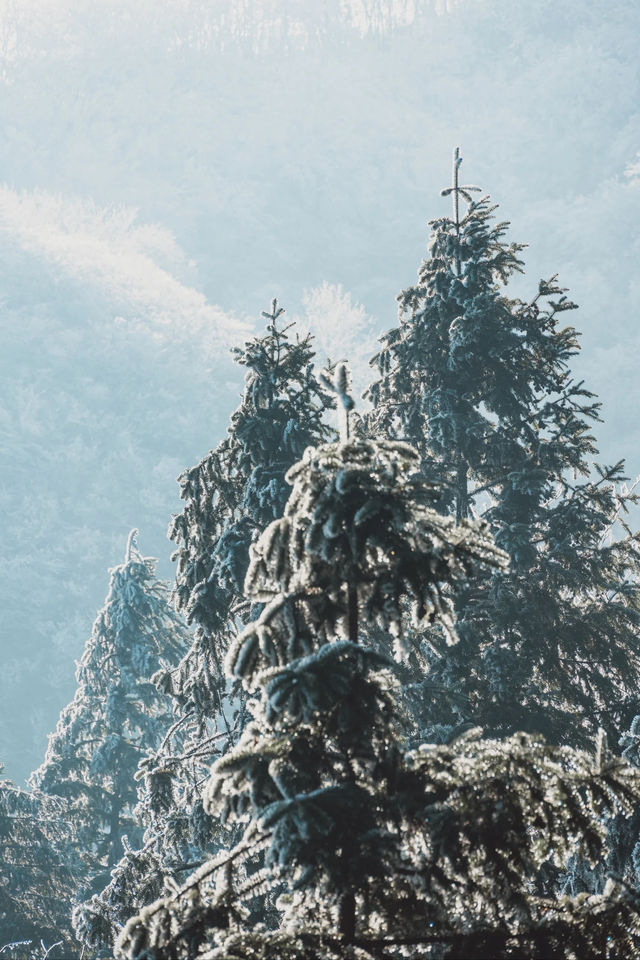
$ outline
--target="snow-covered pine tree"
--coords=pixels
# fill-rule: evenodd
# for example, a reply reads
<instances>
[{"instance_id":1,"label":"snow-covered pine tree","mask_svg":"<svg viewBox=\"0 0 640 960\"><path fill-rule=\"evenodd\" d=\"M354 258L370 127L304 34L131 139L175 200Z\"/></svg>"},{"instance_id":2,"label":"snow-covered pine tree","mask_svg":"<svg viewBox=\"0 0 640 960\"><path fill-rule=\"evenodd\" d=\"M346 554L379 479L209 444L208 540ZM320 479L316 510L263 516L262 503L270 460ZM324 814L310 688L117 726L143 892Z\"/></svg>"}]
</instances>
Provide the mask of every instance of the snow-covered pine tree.
<instances>
[{"instance_id":1,"label":"snow-covered pine tree","mask_svg":"<svg viewBox=\"0 0 640 960\"><path fill-rule=\"evenodd\" d=\"M150 903L229 839L224 829L203 810L202 791L212 761L236 741L245 722L244 695L238 682L230 685L221 665L237 624L258 614L244 602L242 587L248 565L250 545L273 519L281 516L287 497L286 472L308 445L319 443L332 433L325 423L325 413L334 401L313 373L313 338L292 336L293 324L282 324L283 309L274 299L270 312L263 312L267 331L234 351L238 363L248 368L241 405L232 415L226 438L194 467L185 471L180 478L184 509L171 523L169 535L178 544L174 598L178 607L196 627L192 645L176 668L159 672L155 679L161 689L174 697L176 717L156 753L145 758L137 775L143 779L137 816L145 831L142 845L127 850L106 888L76 915L76 930L88 947L109 947L134 906Z\"/></svg>"},{"instance_id":2,"label":"snow-covered pine tree","mask_svg":"<svg viewBox=\"0 0 640 960\"><path fill-rule=\"evenodd\" d=\"M451 593L477 563L501 565L506 561L484 526L444 516L431 508L432 492L421 477L419 453L398 441L350 439L346 428L340 442L309 450L287 476L294 486L282 519L272 522L254 547L246 582L248 600L267 605L228 650L227 667L257 698L251 701L252 718L235 747L215 763L205 799L209 810L248 824L240 844L203 867L174 894L150 906L127 923L115 952L127 960L192 960L368 960L412 958L625 956L640 928L635 896L611 883L602 895L557 901L535 895L532 885L540 864L551 858L561 862L575 846L597 857L603 841L602 813L618 804L626 813L640 794L640 773L609 754L602 734L595 757L521 733L503 741L481 740L477 729L444 745L405 750L392 657L363 644L361 628L372 623L387 633L389 646L402 658L408 627L441 619L450 630ZM252 896L286 880L289 890L279 899L280 921L277 930L246 923ZM350 404L344 370L337 369L337 393ZM251 871L258 849L265 853L265 869Z\"/></svg>"},{"instance_id":3,"label":"snow-covered pine tree","mask_svg":"<svg viewBox=\"0 0 640 960\"><path fill-rule=\"evenodd\" d=\"M139 843L141 830L131 814L137 800L136 770L143 755L157 748L172 719L172 702L157 690L150 677L161 667L178 662L188 645L188 630L169 603L169 584L155 579L155 560L140 555L134 530L129 535L124 563L111 570L109 591L105 604L96 619L77 669L78 688L72 702L63 710L49 744L43 764L32 774L31 784L49 796L64 798L68 825L65 852L80 881L74 901L103 888L122 853L125 835L134 844Z\"/></svg>"},{"instance_id":4,"label":"snow-covered pine tree","mask_svg":"<svg viewBox=\"0 0 640 960\"><path fill-rule=\"evenodd\" d=\"M267 324L266 333L233 350L237 363L247 367L242 403L232 415L226 438L194 467L185 471L179 479L185 507L172 521L168 536L178 545L173 557L177 562L174 596L177 607L196 628L196 642L171 679L171 692L196 713L209 717L223 710L218 678L224 677L224 656L238 616L246 621L250 615L245 604L238 607L249 562L249 547L271 521L281 516L289 493L284 476L308 446L327 440L331 432L325 422L325 412L333 404L330 395L314 374L312 336L291 337L292 324L279 324L284 311L274 299L270 311L261 313Z\"/></svg>"},{"instance_id":5,"label":"snow-covered pine tree","mask_svg":"<svg viewBox=\"0 0 640 960\"><path fill-rule=\"evenodd\" d=\"M157 678L160 686L175 698L179 715L175 728L157 762L180 784L180 811L191 810L190 838L203 850L211 838L206 834L210 820L202 811L201 788L213 759L236 741L245 722L244 697L239 683L230 685L224 671L224 658L238 625L258 614L243 598L243 583L249 563L250 546L267 526L282 513L289 493L284 475L310 445L316 445L332 435L324 417L333 404L332 396L314 374L312 336L292 335L293 324L282 324L283 308L275 301L262 315L267 322L266 332L233 351L238 363L248 368L241 404L232 415L226 438L194 467L185 471L180 478L184 510L170 523L169 536L178 545L173 558L178 562L173 596L177 607L196 628L193 643L178 667ZM171 752L176 737L180 737L180 751Z\"/></svg>"},{"instance_id":6,"label":"snow-covered pine tree","mask_svg":"<svg viewBox=\"0 0 640 960\"><path fill-rule=\"evenodd\" d=\"M614 743L640 708L639 540L624 524L624 514L637 497L624 488L623 463L602 468L591 461L596 451L590 430L599 413L592 394L570 378L569 363L579 348L575 329L562 325L565 312L575 308L554 279L542 283L528 304L507 295L508 277L522 270L521 245L505 241L507 223L496 222L488 198L472 199L476 187L459 186L460 154L455 150L452 186L442 193L453 197L453 216L432 221L429 255L420 266L418 284L401 293L398 326L384 335L375 363L381 376L367 391L374 408L366 424L371 434L405 439L418 447L425 458L424 473L445 483L441 509L465 518L471 510L488 520L498 545L510 553L510 568L472 581L459 598L459 645L437 651L420 694L425 729L471 721L499 734L520 729L540 732L553 741L585 745L601 726Z\"/></svg>"},{"instance_id":7,"label":"snow-covered pine tree","mask_svg":"<svg viewBox=\"0 0 640 960\"><path fill-rule=\"evenodd\" d=\"M0 955L8 960L40 960L45 952L50 960L69 959L81 955L71 930L69 905L76 889L76 881L68 865L64 852L67 819L64 801L35 792L28 792L17 787L10 780L0 780Z\"/></svg>"}]
</instances>

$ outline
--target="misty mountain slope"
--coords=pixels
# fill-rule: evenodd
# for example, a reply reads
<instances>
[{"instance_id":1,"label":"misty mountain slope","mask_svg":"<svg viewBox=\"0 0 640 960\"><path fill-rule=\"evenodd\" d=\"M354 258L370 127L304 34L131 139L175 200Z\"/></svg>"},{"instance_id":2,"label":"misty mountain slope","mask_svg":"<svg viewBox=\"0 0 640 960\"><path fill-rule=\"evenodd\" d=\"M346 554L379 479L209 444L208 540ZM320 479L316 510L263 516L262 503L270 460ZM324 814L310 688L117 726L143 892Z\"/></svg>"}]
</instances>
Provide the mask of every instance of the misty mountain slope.
<instances>
[{"instance_id":1,"label":"misty mountain slope","mask_svg":"<svg viewBox=\"0 0 640 960\"><path fill-rule=\"evenodd\" d=\"M179 504L176 477L185 465L199 458L224 432L228 411L242 379L227 350L244 337L250 326L207 305L202 295L186 287L170 271L167 256L162 267L132 227L124 228L121 217L97 230L95 210L65 223L59 204L40 198L12 196L0 190L0 253L3 265L0 433L4 464L1 492L3 581L0 629L5 667L2 674L2 742L21 745L20 758L11 757L13 772L22 777L33 766L55 721L61 703L74 692L73 661L80 653L107 581L107 568L118 559L129 526L138 524L146 551L160 557L162 575L171 576L166 530L170 514ZM8 215L18 209L22 220Z\"/></svg>"},{"instance_id":2,"label":"misty mountain slope","mask_svg":"<svg viewBox=\"0 0 640 960\"><path fill-rule=\"evenodd\" d=\"M420 3L412 23L409 2L396 3L396 29L379 34L392 3L272 3L182 1L178 3L122 3L26 0L0 28L6 53L6 93L0 104L0 145L4 178L11 186L89 198L99 205L136 207L143 222L161 223L175 235L208 299L229 310L256 314L274 294L297 310L304 288L339 283L376 318L380 330L394 321L394 295L411 281L425 245L425 221L445 209L437 193L448 181L452 146L462 143L466 176L497 197L517 236L531 244L526 257L529 273L539 277L557 271L581 306L586 351L597 348L603 319L591 300L590 276L605 252L626 250L633 244L640 200L623 175L640 147L639 68L636 54L640 9L632 0L568 0L559 7L548 0L516 7L508 0L463 0L457 3ZM619 341L637 340L636 326L624 320L639 301L627 302L628 275L614 254L606 280L613 297L606 312ZM605 185L617 183L626 198L624 215L612 217ZM615 433L618 403L607 373L594 384L608 401ZM579 231L569 213L582 201ZM373 31L367 34L362 10L369 9Z\"/></svg>"}]
</instances>

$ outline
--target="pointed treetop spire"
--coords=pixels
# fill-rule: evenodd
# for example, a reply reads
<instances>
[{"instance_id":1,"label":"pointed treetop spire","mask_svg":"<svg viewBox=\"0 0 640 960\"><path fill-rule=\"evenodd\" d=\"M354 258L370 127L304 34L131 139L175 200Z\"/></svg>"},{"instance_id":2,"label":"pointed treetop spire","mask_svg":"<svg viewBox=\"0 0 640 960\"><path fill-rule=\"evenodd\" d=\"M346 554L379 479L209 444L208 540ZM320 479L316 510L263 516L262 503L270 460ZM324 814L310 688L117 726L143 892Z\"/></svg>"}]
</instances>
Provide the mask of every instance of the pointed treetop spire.
<instances>
[{"instance_id":1,"label":"pointed treetop spire","mask_svg":"<svg viewBox=\"0 0 640 960\"><path fill-rule=\"evenodd\" d=\"M346 362L340 361L333 369L331 363L325 372L320 374L319 378L325 387L337 396L341 408L340 421L340 442L347 442L350 437L350 412L356 407L352 394L350 370Z\"/></svg>"},{"instance_id":2,"label":"pointed treetop spire","mask_svg":"<svg viewBox=\"0 0 640 960\"><path fill-rule=\"evenodd\" d=\"M129 563L133 558L133 554L139 557L140 555L137 542L138 532L138 528L133 528L130 532L128 536L125 558L125 563Z\"/></svg>"},{"instance_id":3,"label":"pointed treetop spire","mask_svg":"<svg viewBox=\"0 0 640 960\"><path fill-rule=\"evenodd\" d=\"M277 319L285 312L284 308L278 307L278 303L277 298L273 298L271 306L271 313L264 311L261 312L262 317L270 321L273 325Z\"/></svg>"},{"instance_id":4,"label":"pointed treetop spire","mask_svg":"<svg viewBox=\"0 0 640 960\"><path fill-rule=\"evenodd\" d=\"M350 436L350 420L349 415L355 406L355 402L351 393L350 380L350 372L347 363L339 363L336 368L334 379L334 389L343 411L340 428L341 440L344 442L348 440Z\"/></svg>"},{"instance_id":5,"label":"pointed treetop spire","mask_svg":"<svg viewBox=\"0 0 640 960\"><path fill-rule=\"evenodd\" d=\"M453 211L456 230L459 231L460 220L459 213L459 196L461 195L469 205L472 201L471 192L481 192L481 188L477 186L471 185L459 186L459 169L462 162L461 149L458 145L454 150L452 168L452 186L441 190L441 196L445 197L453 194Z\"/></svg>"}]
</instances>

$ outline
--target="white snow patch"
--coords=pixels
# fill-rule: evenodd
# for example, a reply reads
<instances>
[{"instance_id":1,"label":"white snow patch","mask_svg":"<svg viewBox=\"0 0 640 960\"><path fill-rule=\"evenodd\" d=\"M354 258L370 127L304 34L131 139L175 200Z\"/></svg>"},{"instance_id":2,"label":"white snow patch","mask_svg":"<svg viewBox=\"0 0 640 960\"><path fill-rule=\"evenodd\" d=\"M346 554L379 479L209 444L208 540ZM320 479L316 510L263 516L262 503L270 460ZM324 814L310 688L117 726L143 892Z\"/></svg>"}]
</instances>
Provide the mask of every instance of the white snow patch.
<instances>
[{"instance_id":1,"label":"white snow patch","mask_svg":"<svg viewBox=\"0 0 640 960\"><path fill-rule=\"evenodd\" d=\"M321 366L328 357L334 362L346 361L350 368L355 397L359 397L372 379L369 360L376 350L376 342L373 330L374 322L362 304L352 302L351 294L339 284L325 282L319 286L306 290L302 296L306 314L297 320L302 329L308 328L316 339L317 361Z\"/></svg>"},{"instance_id":2,"label":"white snow patch","mask_svg":"<svg viewBox=\"0 0 640 960\"><path fill-rule=\"evenodd\" d=\"M127 207L101 208L92 203L39 191L18 193L4 184L0 189L0 229L9 239L81 285L99 289L114 307L115 312L124 313L126 320L143 317L155 340L172 341L187 336L201 341L203 348L218 350L238 343L250 333L250 325L207 302L205 295L180 279L192 268L172 234L161 226L136 223L137 211Z\"/></svg>"}]
</instances>

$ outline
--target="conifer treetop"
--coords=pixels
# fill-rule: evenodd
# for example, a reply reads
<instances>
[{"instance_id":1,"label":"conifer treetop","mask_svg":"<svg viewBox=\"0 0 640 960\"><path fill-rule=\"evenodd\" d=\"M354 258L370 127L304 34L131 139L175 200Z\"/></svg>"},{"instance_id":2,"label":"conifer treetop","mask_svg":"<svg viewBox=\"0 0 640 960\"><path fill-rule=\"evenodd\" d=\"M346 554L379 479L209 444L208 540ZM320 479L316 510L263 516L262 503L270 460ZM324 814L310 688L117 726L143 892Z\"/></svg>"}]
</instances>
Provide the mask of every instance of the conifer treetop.
<instances>
[{"instance_id":1,"label":"conifer treetop","mask_svg":"<svg viewBox=\"0 0 640 960\"><path fill-rule=\"evenodd\" d=\"M459 237L460 229L460 216L459 201L460 195L470 205L473 203L472 192L482 192L480 187L470 185L460 186L459 181L459 172L462 161L461 151L460 147L456 147L453 152L452 173L452 186L441 190L441 196L444 197L451 195L453 202L453 218L456 228L456 232ZM458 276L461 272L461 268L460 257L457 258Z\"/></svg>"},{"instance_id":2,"label":"conifer treetop","mask_svg":"<svg viewBox=\"0 0 640 960\"><path fill-rule=\"evenodd\" d=\"M140 760L156 750L171 720L171 701L152 683L152 675L160 668L172 667L186 651L189 637L185 624L169 603L169 584L155 579L155 559L143 556L138 548L135 529L129 533L123 562L110 570L109 588L104 607L99 611L77 668L78 685L73 700L62 710L55 732L51 735L43 764L31 776L31 784L50 797L64 798L68 830L61 849L79 877L74 901L66 904L69 915L76 906L76 928L93 938L92 946L111 947L111 941L99 919L94 926L90 911L84 913L78 902L103 888L129 841L135 846L141 838L142 829L133 812L139 797L135 775Z\"/></svg>"},{"instance_id":3,"label":"conifer treetop","mask_svg":"<svg viewBox=\"0 0 640 960\"><path fill-rule=\"evenodd\" d=\"M572 379L570 365L580 346L576 329L563 323L567 312L577 309L555 276L539 282L532 298L526 302L508 295L507 280L522 269L521 244L506 239L508 222L498 222L489 198L459 186L460 153L455 151L452 185L443 193L461 201L450 215L431 221L429 253L420 266L416 283L400 294L398 324L381 338L381 348L372 362L380 374L367 393L374 409L365 416L369 433L410 442L421 452L423 476L440 486L438 509L462 519L475 512L489 524L498 546L509 554L510 567L474 583L458 594L458 647L432 656L427 634L424 655L433 665L426 683L415 678L423 710L422 730L465 722L478 723L495 733L524 729L543 733L555 742L572 742L586 747L600 725L614 738L638 711L637 682L640 672L638 586L640 539L619 521L638 499L635 490L624 490L624 464L597 465L593 424L599 420L601 406L583 382Z\"/></svg>"}]
</instances>

